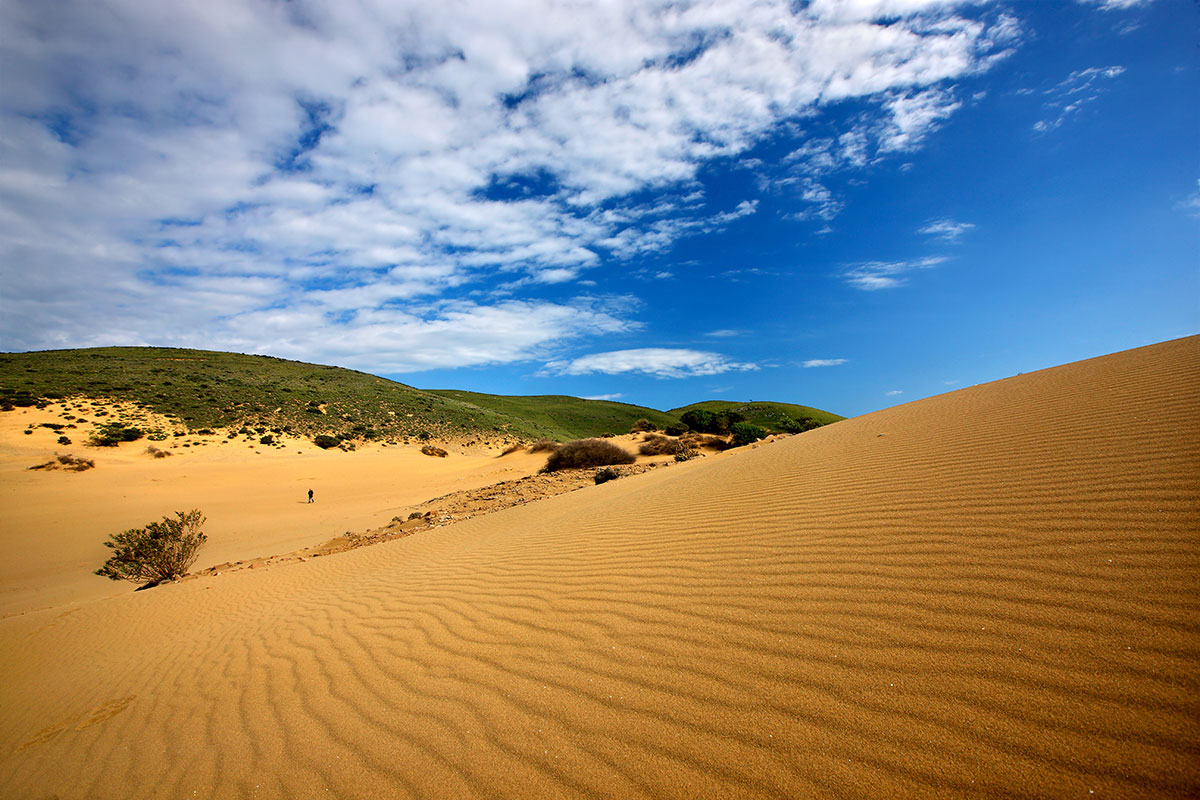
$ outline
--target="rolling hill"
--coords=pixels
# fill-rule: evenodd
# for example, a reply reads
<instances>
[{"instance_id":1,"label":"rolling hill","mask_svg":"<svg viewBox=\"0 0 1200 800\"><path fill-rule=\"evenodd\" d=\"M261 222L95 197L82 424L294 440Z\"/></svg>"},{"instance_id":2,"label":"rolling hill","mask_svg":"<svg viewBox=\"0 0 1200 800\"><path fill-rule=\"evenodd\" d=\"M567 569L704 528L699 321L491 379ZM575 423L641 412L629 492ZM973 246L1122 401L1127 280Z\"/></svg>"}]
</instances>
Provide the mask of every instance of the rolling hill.
<instances>
[{"instance_id":1,"label":"rolling hill","mask_svg":"<svg viewBox=\"0 0 1200 800\"><path fill-rule=\"evenodd\" d=\"M134 402L191 430L249 427L307 436L330 433L349 440L460 439L570 439L626 432L642 417L661 427L679 423L679 414L692 408L741 408L749 420L777 432L786 419L811 418L825 424L842 418L816 409L779 403L734 404L712 401L667 412L629 404L564 396L504 396L454 390L424 390L358 371L264 356L174 348L110 347L0 354L0 405L30 406L42 399L75 396L101 397Z\"/></svg>"}]
</instances>

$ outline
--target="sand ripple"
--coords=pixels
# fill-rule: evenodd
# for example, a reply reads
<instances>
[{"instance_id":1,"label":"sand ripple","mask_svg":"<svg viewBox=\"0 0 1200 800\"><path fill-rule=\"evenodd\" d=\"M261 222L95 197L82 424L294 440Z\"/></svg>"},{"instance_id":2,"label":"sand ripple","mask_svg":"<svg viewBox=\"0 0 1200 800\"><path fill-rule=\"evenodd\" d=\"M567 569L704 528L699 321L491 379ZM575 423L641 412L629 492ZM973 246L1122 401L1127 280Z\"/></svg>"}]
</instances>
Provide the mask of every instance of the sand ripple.
<instances>
[{"instance_id":1,"label":"sand ripple","mask_svg":"<svg viewBox=\"0 0 1200 800\"><path fill-rule=\"evenodd\" d=\"M1200 436L1200 338L1195 337L998 382L880 412L710 462L692 462L342 555L198 581L0 623L0 793L7 797L881 797L1185 797L1200 794Z\"/></svg>"}]
</instances>

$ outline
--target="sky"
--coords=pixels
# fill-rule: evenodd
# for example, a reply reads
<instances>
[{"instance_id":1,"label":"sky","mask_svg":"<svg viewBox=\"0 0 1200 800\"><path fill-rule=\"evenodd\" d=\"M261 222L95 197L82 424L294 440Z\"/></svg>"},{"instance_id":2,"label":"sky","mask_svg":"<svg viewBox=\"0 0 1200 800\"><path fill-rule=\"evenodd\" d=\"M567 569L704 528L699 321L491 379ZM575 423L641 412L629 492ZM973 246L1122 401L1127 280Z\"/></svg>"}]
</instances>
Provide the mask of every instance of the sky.
<instances>
[{"instance_id":1,"label":"sky","mask_svg":"<svg viewBox=\"0 0 1200 800\"><path fill-rule=\"evenodd\" d=\"M1200 4L1178 0L808 0L421 0L205 0L2 0L0 25L0 351L126 345L189 347L259 354L350 367L418 386L508 394L570 394L668 409L706 399L787 401L851 416L999 378L1200 332Z\"/></svg>"}]
</instances>

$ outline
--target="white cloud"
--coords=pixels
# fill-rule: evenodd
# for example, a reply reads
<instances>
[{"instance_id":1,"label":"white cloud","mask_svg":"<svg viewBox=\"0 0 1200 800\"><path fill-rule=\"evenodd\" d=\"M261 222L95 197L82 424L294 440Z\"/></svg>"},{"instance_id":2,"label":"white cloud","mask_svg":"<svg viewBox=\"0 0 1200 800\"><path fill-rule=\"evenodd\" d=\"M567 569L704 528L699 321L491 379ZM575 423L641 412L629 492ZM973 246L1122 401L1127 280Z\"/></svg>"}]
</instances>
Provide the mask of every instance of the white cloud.
<instances>
[{"instance_id":1,"label":"white cloud","mask_svg":"<svg viewBox=\"0 0 1200 800\"><path fill-rule=\"evenodd\" d=\"M847 283L856 288L869 291L894 288L904 285L907 281L906 274L912 271L934 267L946 261L946 257L927 257L920 260L892 262L869 262L848 267L842 274Z\"/></svg>"},{"instance_id":2,"label":"white cloud","mask_svg":"<svg viewBox=\"0 0 1200 800\"><path fill-rule=\"evenodd\" d=\"M677 378L720 374L733 371L757 370L758 366L748 363L738 363L716 353L684 349L652 348L642 348L593 354L570 360L553 361L545 365L544 373L564 375L641 373L662 378Z\"/></svg>"},{"instance_id":3,"label":"white cloud","mask_svg":"<svg viewBox=\"0 0 1200 800\"><path fill-rule=\"evenodd\" d=\"M1197 190L1175 205L1176 207L1191 216L1196 218L1200 218L1200 180L1197 180Z\"/></svg>"},{"instance_id":4,"label":"white cloud","mask_svg":"<svg viewBox=\"0 0 1200 800\"><path fill-rule=\"evenodd\" d=\"M742 331L731 329L719 329L717 330L710 331L705 334L707 337L722 338L736 337L742 335Z\"/></svg>"},{"instance_id":5,"label":"white cloud","mask_svg":"<svg viewBox=\"0 0 1200 800\"><path fill-rule=\"evenodd\" d=\"M1089 5L1097 5L1102 11L1125 10L1146 5L1154 0L1077 0L1078 3Z\"/></svg>"},{"instance_id":6,"label":"white cloud","mask_svg":"<svg viewBox=\"0 0 1200 800\"><path fill-rule=\"evenodd\" d=\"M802 367L807 368L812 368L836 366L847 363L847 359L843 358L838 358L834 359L812 359L802 362Z\"/></svg>"},{"instance_id":7,"label":"white cloud","mask_svg":"<svg viewBox=\"0 0 1200 800\"><path fill-rule=\"evenodd\" d=\"M623 393L612 393L610 394L593 395L584 397L583 399L591 400L610 401L615 401L625 396Z\"/></svg>"},{"instance_id":8,"label":"white cloud","mask_svg":"<svg viewBox=\"0 0 1200 800\"><path fill-rule=\"evenodd\" d=\"M1050 98L1042 106L1051 115L1033 124L1034 130L1040 133L1048 133L1060 127L1077 114L1082 108L1098 99L1105 90L1104 82L1118 77L1125 72L1124 66L1110 66L1084 69L1072 72L1066 79L1044 93Z\"/></svg>"},{"instance_id":9,"label":"white cloud","mask_svg":"<svg viewBox=\"0 0 1200 800\"><path fill-rule=\"evenodd\" d=\"M903 390L890 390L885 392L885 396L889 396L889 397L902 395L904 393Z\"/></svg>"},{"instance_id":10,"label":"white cloud","mask_svg":"<svg viewBox=\"0 0 1200 800\"><path fill-rule=\"evenodd\" d=\"M716 229L758 212L755 197L721 209L707 205L696 175L715 160L739 157L796 119L820 117L845 100L864 106L853 122L815 150L797 189L815 219L829 221L844 204L819 178L823 170L864 168L887 152L911 150L961 105L949 83L989 68L1016 37L1010 18L995 15L989 24L960 15L960 0L882 0L796 4L788 0L627 0L585 5L535 0L467 0L453 7L425 2L317 4L210 0L204 3L64 0L60 3L11 2L0 5L5 80L0 82L0 263L5 281L0 336L9 346L31 348L106 343L247 343L279 355L313 351L368 364L457 366L516 359L595 329L588 315L562 319L537 295L549 285L583 284L589 270L668 249L681 238ZM550 322L532 332L504 327L489 356L467 341L451 348L441 331L450 298L498 279ZM666 188L680 195L670 203L653 196ZM484 319L487 306L476 305L469 319Z\"/></svg>"},{"instance_id":11,"label":"white cloud","mask_svg":"<svg viewBox=\"0 0 1200 800\"><path fill-rule=\"evenodd\" d=\"M965 233L975 227L974 223L958 222L948 218L930 220L926 225L919 229L918 233L934 237L948 243L957 243Z\"/></svg>"}]
</instances>

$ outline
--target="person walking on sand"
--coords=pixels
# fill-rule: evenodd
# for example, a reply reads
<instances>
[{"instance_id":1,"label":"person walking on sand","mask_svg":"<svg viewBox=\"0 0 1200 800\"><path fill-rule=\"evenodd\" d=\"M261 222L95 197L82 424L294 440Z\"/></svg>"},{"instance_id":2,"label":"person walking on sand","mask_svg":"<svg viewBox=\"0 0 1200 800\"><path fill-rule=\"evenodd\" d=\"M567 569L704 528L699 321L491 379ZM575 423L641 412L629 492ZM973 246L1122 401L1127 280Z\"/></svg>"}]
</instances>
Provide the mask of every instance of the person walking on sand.
<instances>
[{"instance_id":1,"label":"person walking on sand","mask_svg":"<svg viewBox=\"0 0 1200 800\"><path fill-rule=\"evenodd\" d=\"M314 502L314 493L312 489L309 489L307 494L308 500L306 501L310 504Z\"/></svg>"}]
</instances>

